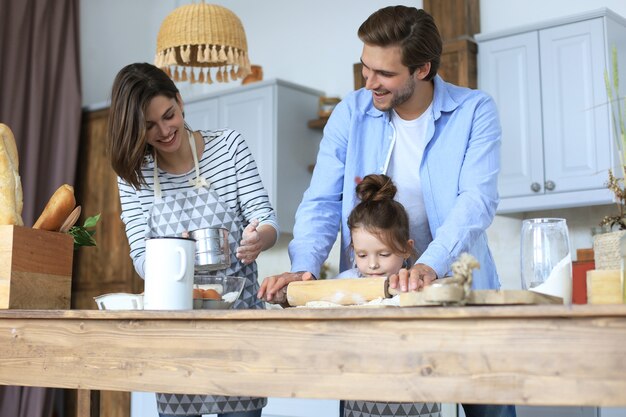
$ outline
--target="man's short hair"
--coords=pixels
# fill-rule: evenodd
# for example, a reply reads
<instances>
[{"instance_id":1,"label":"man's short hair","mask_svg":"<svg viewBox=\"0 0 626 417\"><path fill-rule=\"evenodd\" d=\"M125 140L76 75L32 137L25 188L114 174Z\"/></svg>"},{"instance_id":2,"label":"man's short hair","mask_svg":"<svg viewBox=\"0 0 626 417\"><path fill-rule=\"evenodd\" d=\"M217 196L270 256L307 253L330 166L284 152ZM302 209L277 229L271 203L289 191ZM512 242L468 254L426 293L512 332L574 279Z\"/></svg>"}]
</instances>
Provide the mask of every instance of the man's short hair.
<instances>
[{"instance_id":1,"label":"man's short hair","mask_svg":"<svg viewBox=\"0 0 626 417\"><path fill-rule=\"evenodd\" d=\"M358 36L365 44L383 47L397 45L401 47L402 55L402 64L408 67L411 75L417 68L429 62L431 63L431 69L425 80L429 81L436 75L440 64L442 49L442 42L440 34L432 16L423 10L412 7L402 6L389 6L375 12L358 28Z\"/></svg>"}]
</instances>

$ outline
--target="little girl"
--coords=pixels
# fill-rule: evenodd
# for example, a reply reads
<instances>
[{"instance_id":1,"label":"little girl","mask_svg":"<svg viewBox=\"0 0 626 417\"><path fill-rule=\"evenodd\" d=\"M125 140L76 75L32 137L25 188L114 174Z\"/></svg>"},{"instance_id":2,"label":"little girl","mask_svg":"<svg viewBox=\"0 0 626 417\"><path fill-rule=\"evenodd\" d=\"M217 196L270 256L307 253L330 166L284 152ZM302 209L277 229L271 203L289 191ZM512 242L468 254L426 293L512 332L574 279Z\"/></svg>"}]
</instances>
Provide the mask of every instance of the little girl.
<instances>
[{"instance_id":1,"label":"little girl","mask_svg":"<svg viewBox=\"0 0 626 417\"><path fill-rule=\"evenodd\" d=\"M409 238L409 223L406 211L402 204L394 200L397 189L389 177L385 175L372 174L365 177L356 187L356 193L360 202L352 211L348 219L348 225L351 235L351 242L354 254L355 268L343 272L336 278L373 277L385 277L398 273L400 269L410 267L417 258L413 240ZM396 403L346 400L341 402L341 416L346 417L418 417L441 417L441 403Z\"/></svg>"},{"instance_id":2,"label":"little girl","mask_svg":"<svg viewBox=\"0 0 626 417\"><path fill-rule=\"evenodd\" d=\"M394 200L397 189L390 177L380 174L372 174L365 177L356 187L356 193L360 202L352 211L348 218L348 225L351 236L355 268L343 272L336 278L363 277L385 277L398 273L401 268L408 268L417 258L413 240L409 238L409 223L408 216L402 204Z\"/></svg>"}]
</instances>

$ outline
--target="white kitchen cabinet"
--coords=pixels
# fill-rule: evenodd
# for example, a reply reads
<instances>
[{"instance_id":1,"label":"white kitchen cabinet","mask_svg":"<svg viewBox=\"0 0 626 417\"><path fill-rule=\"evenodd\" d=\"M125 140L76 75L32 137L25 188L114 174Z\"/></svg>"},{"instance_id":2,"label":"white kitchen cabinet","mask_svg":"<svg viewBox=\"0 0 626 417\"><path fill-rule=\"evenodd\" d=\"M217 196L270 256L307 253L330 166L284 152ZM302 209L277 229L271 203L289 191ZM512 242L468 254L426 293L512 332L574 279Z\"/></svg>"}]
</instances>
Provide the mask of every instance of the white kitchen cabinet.
<instances>
[{"instance_id":1,"label":"white kitchen cabinet","mask_svg":"<svg viewBox=\"0 0 626 417\"><path fill-rule=\"evenodd\" d=\"M282 232L292 232L295 213L304 192L308 186L311 178L309 166L314 165L321 136L320 132L307 128L307 121L316 117L319 101L322 92L280 80L269 80L237 87L185 100L185 119L193 130L228 128L235 129L243 135L256 161L261 178L277 214L280 227Z\"/></svg>"},{"instance_id":2,"label":"white kitchen cabinet","mask_svg":"<svg viewBox=\"0 0 626 417\"><path fill-rule=\"evenodd\" d=\"M501 173L499 177L500 213L582 206L613 203L612 194L606 187L608 168L620 173L604 81L604 72L611 60L610 49L616 45L620 59L620 78L626 79L626 20L607 9L595 11L534 26L496 33L476 35L479 48L478 87L492 95L498 106L502 125Z\"/></svg>"}]
</instances>

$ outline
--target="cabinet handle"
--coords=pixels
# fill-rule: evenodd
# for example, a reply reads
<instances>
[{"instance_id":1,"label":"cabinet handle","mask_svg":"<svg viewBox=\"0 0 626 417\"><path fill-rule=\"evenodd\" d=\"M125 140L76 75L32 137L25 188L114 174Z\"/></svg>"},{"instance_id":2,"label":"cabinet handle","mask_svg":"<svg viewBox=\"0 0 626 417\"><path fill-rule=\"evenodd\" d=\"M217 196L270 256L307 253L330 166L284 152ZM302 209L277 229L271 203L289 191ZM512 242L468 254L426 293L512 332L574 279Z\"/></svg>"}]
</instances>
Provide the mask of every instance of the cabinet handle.
<instances>
[{"instance_id":1,"label":"cabinet handle","mask_svg":"<svg viewBox=\"0 0 626 417\"><path fill-rule=\"evenodd\" d=\"M541 187L539 183L535 182L533 182L530 187L533 192L539 192L541 189Z\"/></svg>"},{"instance_id":2,"label":"cabinet handle","mask_svg":"<svg viewBox=\"0 0 626 417\"><path fill-rule=\"evenodd\" d=\"M553 191L555 188L555 183L553 181L549 180L547 181L546 181L544 186L547 191Z\"/></svg>"}]
</instances>

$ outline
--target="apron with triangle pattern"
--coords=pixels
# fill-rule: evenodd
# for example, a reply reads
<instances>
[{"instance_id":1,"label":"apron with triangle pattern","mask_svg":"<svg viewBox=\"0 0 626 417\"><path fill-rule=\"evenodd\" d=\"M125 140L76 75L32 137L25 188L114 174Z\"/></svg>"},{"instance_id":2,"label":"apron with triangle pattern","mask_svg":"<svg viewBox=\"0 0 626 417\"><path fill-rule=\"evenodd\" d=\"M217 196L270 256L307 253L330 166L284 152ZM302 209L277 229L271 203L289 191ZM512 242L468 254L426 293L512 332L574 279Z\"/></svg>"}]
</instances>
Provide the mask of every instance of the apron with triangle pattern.
<instances>
[{"instance_id":1,"label":"apron with triangle pattern","mask_svg":"<svg viewBox=\"0 0 626 417\"><path fill-rule=\"evenodd\" d=\"M441 417L441 403L398 403L384 402L362 401L347 400L342 402L344 403L344 417Z\"/></svg>"},{"instance_id":2,"label":"apron with triangle pattern","mask_svg":"<svg viewBox=\"0 0 626 417\"><path fill-rule=\"evenodd\" d=\"M167 196L162 196L158 174L156 155L154 161L154 182L155 200L148 221L149 236L180 236L183 232L210 227L223 227L229 231L230 265L226 270L202 273L211 275L230 275L246 277L246 282L241 295L232 307L236 309L264 309L264 303L255 297L259 287L257 279L256 263L245 265L236 258L236 248L241 239L243 218L231 209L223 199L219 196L206 179L200 177L197 153L192 133L190 131L189 139L194 159L196 178L189 181L194 185L193 189ZM161 414L186 415L196 415L248 411L263 408L267 402L267 398L202 395L188 394L190 395L156 393L158 410Z\"/></svg>"}]
</instances>

